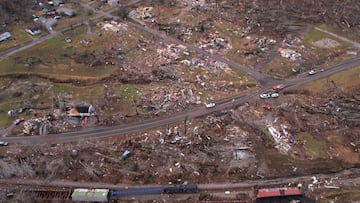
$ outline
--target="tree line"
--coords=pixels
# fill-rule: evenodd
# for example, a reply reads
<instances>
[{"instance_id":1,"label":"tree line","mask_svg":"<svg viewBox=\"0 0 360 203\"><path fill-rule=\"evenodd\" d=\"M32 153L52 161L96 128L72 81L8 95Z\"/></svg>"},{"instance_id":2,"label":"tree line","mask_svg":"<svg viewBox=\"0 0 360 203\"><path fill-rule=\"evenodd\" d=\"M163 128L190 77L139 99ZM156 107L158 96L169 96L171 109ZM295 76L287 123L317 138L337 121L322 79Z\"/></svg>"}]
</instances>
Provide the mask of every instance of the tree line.
<instances>
[{"instance_id":1,"label":"tree line","mask_svg":"<svg viewBox=\"0 0 360 203\"><path fill-rule=\"evenodd\" d=\"M0 23L7 23L9 24L15 21L27 21L31 20L32 11L32 7L35 6L34 1L28 0L0 0Z\"/></svg>"}]
</instances>

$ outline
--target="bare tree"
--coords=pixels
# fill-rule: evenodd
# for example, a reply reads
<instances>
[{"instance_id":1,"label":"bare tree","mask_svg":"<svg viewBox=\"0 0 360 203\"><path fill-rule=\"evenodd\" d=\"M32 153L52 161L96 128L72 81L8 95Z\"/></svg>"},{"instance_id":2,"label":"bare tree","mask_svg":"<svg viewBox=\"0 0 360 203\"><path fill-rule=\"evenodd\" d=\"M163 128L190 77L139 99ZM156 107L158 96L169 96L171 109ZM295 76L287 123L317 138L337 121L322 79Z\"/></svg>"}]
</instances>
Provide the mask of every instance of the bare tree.
<instances>
[{"instance_id":1,"label":"bare tree","mask_svg":"<svg viewBox=\"0 0 360 203\"><path fill-rule=\"evenodd\" d=\"M13 21L30 21L31 13L31 9L34 5L33 1L13 0L1 0L0 3L0 19L3 19L4 22L10 23Z\"/></svg>"}]
</instances>

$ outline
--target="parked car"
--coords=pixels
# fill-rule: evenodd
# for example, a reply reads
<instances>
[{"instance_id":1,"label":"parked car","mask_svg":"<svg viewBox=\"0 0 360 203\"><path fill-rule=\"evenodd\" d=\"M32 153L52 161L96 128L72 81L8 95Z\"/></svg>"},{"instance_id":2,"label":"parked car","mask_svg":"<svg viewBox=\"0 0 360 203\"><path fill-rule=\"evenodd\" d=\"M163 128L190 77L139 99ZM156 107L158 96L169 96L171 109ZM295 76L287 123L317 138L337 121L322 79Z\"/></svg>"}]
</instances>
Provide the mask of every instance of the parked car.
<instances>
[{"instance_id":1,"label":"parked car","mask_svg":"<svg viewBox=\"0 0 360 203\"><path fill-rule=\"evenodd\" d=\"M204 105L207 107L205 108L211 108L215 107L216 104L214 103L208 103Z\"/></svg>"},{"instance_id":2,"label":"parked car","mask_svg":"<svg viewBox=\"0 0 360 203\"><path fill-rule=\"evenodd\" d=\"M308 75L313 75L317 73L315 70L312 70L308 72Z\"/></svg>"},{"instance_id":3,"label":"parked car","mask_svg":"<svg viewBox=\"0 0 360 203\"><path fill-rule=\"evenodd\" d=\"M280 95L278 93L274 92L270 92L266 93L260 94L260 98L264 99L271 98L276 98Z\"/></svg>"},{"instance_id":4,"label":"parked car","mask_svg":"<svg viewBox=\"0 0 360 203\"><path fill-rule=\"evenodd\" d=\"M8 146L8 142L2 141L0 141L0 146Z\"/></svg>"},{"instance_id":5,"label":"parked car","mask_svg":"<svg viewBox=\"0 0 360 203\"><path fill-rule=\"evenodd\" d=\"M270 95L272 98L276 98L280 96L279 95L278 93L270 93Z\"/></svg>"},{"instance_id":6,"label":"parked car","mask_svg":"<svg viewBox=\"0 0 360 203\"><path fill-rule=\"evenodd\" d=\"M269 98L272 96L268 93L262 93L264 94L260 94L260 98L264 99Z\"/></svg>"},{"instance_id":7,"label":"parked car","mask_svg":"<svg viewBox=\"0 0 360 203\"><path fill-rule=\"evenodd\" d=\"M273 86L273 88L274 91L279 91L285 88L286 85L284 84L280 84Z\"/></svg>"}]
</instances>

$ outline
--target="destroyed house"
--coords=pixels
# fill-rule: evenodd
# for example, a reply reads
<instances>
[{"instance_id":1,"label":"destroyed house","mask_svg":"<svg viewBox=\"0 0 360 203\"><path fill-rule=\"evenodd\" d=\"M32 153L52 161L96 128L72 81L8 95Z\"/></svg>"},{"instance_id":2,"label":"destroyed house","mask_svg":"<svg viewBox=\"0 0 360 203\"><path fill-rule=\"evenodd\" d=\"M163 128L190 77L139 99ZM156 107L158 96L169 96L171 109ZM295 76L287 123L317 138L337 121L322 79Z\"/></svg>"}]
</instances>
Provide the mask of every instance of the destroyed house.
<instances>
[{"instance_id":1,"label":"destroyed house","mask_svg":"<svg viewBox=\"0 0 360 203\"><path fill-rule=\"evenodd\" d=\"M37 35L39 35L41 32L40 28L36 27L29 27L25 29L25 31L34 36Z\"/></svg>"},{"instance_id":2,"label":"destroyed house","mask_svg":"<svg viewBox=\"0 0 360 203\"><path fill-rule=\"evenodd\" d=\"M82 106L78 105L80 106L75 106L75 107L70 109L68 112L68 116L75 117L86 117L90 116L93 111L94 113L94 107L91 105L84 105Z\"/></svg>"}]
</instances>

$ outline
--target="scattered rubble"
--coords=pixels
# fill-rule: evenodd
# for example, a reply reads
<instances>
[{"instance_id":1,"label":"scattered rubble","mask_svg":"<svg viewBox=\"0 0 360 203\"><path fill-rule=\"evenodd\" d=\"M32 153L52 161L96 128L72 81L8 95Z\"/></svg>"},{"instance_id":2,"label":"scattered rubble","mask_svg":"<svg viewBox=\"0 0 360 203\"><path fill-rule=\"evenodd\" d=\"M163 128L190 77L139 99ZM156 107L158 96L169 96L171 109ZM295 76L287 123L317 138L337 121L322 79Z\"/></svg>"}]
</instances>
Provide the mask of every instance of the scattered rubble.
<instances>
[{"instance_id":1,"label":"scattered rubble","mask_svg":"<svg viewBox=\"0 0 360 203\"><path fill-rule=\"evenodd\" d=\"M229 41L225 38L221 36L219 32L215 32L215 33L209 33L205 39L201 39L200 42L199 48L209 51L211 53L217 53L220 51L227 53L226 52L226 51L232 48L230 41Z\"/></svg>"},{"instance_id":2,"label":"scattered rubble","mask_svg":"<svg viewBox=\"0 0 360 203\"><path fill-rule=\"evenodd\" d=\"M283 41L282 40L282 45L285 46L291 47L296 46L298 46L299 45L302 47L304 45L300 45L301 44L301 39L298 37L294 37L291 35L287 35Z\"/></svg>"},{"instance_id":3,"label":"scattered rubble","mask_svg":"<svg viewBox=\"0 0 360 203\"><path fill-rule=\"evenodd\" d=\"M27 120L24 122L24 126L23 133L26 135L46 135L52 133L56 133L57 130L54 127L48 118L35 118Z\"/></svg>"},{"instance_id":4,"label":"scattered rubble","mask_svg":"<svg viewBox=\"0 0 360 203\"><path fill-rule=\"evenodd\" d=\"M75 62L88 65L90 67L92 67L104 65L115 65L120 64L123 60L124 53L122 50L118 50L112 49L114 50L110 50L101 52L97 52L93 51L93 52L86 51L78 53L75 53L74 58ZM83 43L86 47L90 42L91 41L84 41L83 39Z\"/></svg>"},{"instance_id":5,"label":"scattered rubble","mask_svg":"<svg viewBox=\"0 0 360 203\"><path fill-rule=\"evenodd\" d=\"M170 110L179 109L179 108L184 109L191 104L195 104L197 101L195 90L189 86L190 87L179 87L168 89L170 88L161 88L154 91L150 93L144 94L146 95L140 94L141 101L139 105L141 105L145 109L156 110L155 114L162 112L166 112Z\"/></svg>"},{"instance_id":6,"label":"scattered rubble","mask_svg":"<svg viewBox=\"0 0 360 203\"><path fill-rule=\"evenodd\" d=\"M139 7L135 10L130 11L128 15L130 18L142 20L155 20L155 14L152 12L153 8L153 7Z\"/></svg>"},{"instance_id":7,"label":"scattered rubble","mask_svg":"<svg viewBox=\"0 0 360 203\"><path fill-rule=\"evenodd\" d=\"M128 25L120 22L112 21L111 22L107 22L103 23L101 22L97 24L97 26L102 28L102 29L106 31L110 31L118 33L121 31L127 31L128 29Z\"/></svg>"},{"instance_id":8,"label":"scattered rubble","mask_svg":"<svg viewBox=\"0 0 360 203\"><path fill-rule=\"evenodd\" d=\"M356 131L350 127L356 127L359 121L359 102L354 98L336 98L323 103L311 97L309 92L304 92L304 96L308 97L310 102L298 95L292 99L282 98L270 104L248 102L237 109L226 110L195 120L188 120L134 136L87 142L46 146L40 149L24 148L28 152L22 152L19 148L9 149L0 164L3 169L1 177L20 176L24 177L59 178L94 181L101 180L126 183L174 183L220 181L240 181L246 179L268 178L282 176L290 176L296 173L317 173L318 171L351 167L351 163L342 160L337 156L324 156L316 160L306 157L304 147L296 141L295 133L307 132L309 136L320 134L322 130L336 130L337 135L343 135L341 142L348 142L343 147L350 150L346 153L358 152L360 144ZM199 56L181 45L161 43L159 47L151 47L148 41L141 39L136 42L135 50L148 53L151 57L143 67L123 65L125 52L117 45L106 51L89 51L77 52L73 57L77 63L86 64L92 67L115 64L119 71L105 80L104 89L109 89L113 86L134 83L146 84L165 80L171 84L153 91L136 91L132 105L148 110L150 116L166 112L175 112L194 104L199 104L214 99L202 90L229 92L233 86L232 82L211 80L230 70L226 64L204 56ZM266 23L259 15L272 11L261 8L258 1L241 9L246 9L244 18L234 18L230 12L222 12L228 2L195 1L186 1L200 12L208 12L215 4L219 18L243 21L243 28L232 28L232 32L244 37L257 30L270 37L259 37L251 40L251 44L263 53L275 46L277 38L265 32L264 27L275 24L275 31L285 33L289 31L280 29L286 25L276 23L280 18L266 18ZM54 117L38 117L45 114L45 110L25 111L35 118L25 119L23 133L29 135L42 135L70 130L86 124L88 118L92 113L87 105L86 112L76 108L68 109L68 105L54 104ZM228 38L213 30L196 44L204 50L225 54L232 46ZM298 62L302 57L297 48L301 43L300 38L289 36L282 41L282 48L278 49L282 57ZM156 20L152 6L137 9L128 15L141 20ZM105 106L113 112L111 105L128 98L120 97L116 92L106 91L99 112ZM127 24L112 21L98 24L103 30L116 33L128 31ZM320 187L331 189L341 188L334 181L313 177L309 189ZM208 26L202 27L198 25L188 28L179 27L183 40ZM14 62L23 63L28 67L43 62L35 57L17 58ZM340 45L335 40L323 39L313 45L331 48ZM43 91L32 88L33 94L29 97L35 103ZM86 49L96 43L89 39L82 39L81 43ZM129 117L121 112L110 115L119 120L125 120ZM185 70L192 73L193 81L185 81L183 77ZM6 109L4 115L9 111L9 116L15 116L18 112ZM283 156L296 154L296 159L288 159ZM180 20L170 26L176 27ZM327 153L335 149L330 146ZM24 153L32 156L21 157ZM346 53L356 55L356 51ZM169 30L165 24L162 29ZM23 172L21 168L30 169ZM23 95L12 95L17 98ZM318 119L324 116L329 119ZM289 8L284 7L284 13ZM71 43L70 37L66 42ZM67 109L70 117L66 116ZM105 120L101 118L99 124ZM316 115L310 118L309 114ZM12 159L17 161L11 164ZM200 15L204 13L191 13ZM278 150L273 149L274 145Z\"/></svg>"},{"instance_id":9,"label":"scattered rubble","mask_svg":"<svg viewBox=\"0 0 360 203\"><path fill-rule=\"evenodd\" d=\"M171 45L166 45L161 48L158 48L157 51L157 58L155 59L157 64L161 65L159 66L164 66L178 63L178 61L183 53L189 53L189 52L186 47L185 47L181 45L169 44Z\"/></svg>"},{"instance_id":10,"label":"scattered rubble","mask_svg":"<svg viewBox=\"0 0 360 203\"><path fill-rule=\"evenodd\" d=\"M256 44L259 49L264 52L265 51L269 49L270 47L276 43L276 40L267 38L265 37L261 37L263 38L256 38L250 41L254 44Z\"/></svg>"},{"instance_id":11,"label":"scattered rubble","mask_svg":"<svg viewBox=\"0 0 360 203\"><path fill-rule=\"evenodd\" d=\"M285 58L289 59L293 61L297 61L301 59L301 54L296 51L289 49L279 48L278 51L279 51L281 56Z\"/></svg>"},{"instance_id":12,"label":"scattered rubble","mask_svg":"<svg viewBox=\"0 0 360 203\"><path fill-rule=\"evenodd\" d=\"M328 102L321 106L314 106L316 105L308 106L304 106L304 107L306 111L307 112L311 114L321 114L330 115L334 116L341 121L345 121L349 123L349 124L353 124L355 125L360 122L360 115L359 111L360 107L360 101L354 98L343 98L339 97L341 98L337 98L334 100L329 100Z\"/></svg>"},{"instance_id":13,"label":"scattered rubble","mask_svg":"<svg viewBox=\"0 0 360 203\"><path fill-rule=\"evenodd\" d=\"M328 48L326 49L334 48L340 45L337 41L327 38L325 38L320 40L319 40L313 43L316 46L323 48Z\"/></svg>"},{"instance_id":14,"label":"scattered rubble","mask_svg":"<svg viewBox=\"0 0 360 203\"><path fill-rule=\"evenodd\" d=\"M289 143L289 134L286 130L286 126L282 125L281 124L281 128L282 132L279 131L275 128L271 126L268 126L268 129L274 140L276 144L276 148L278 148L281 153L286 154L290 151L291 147Z\"/></svg>"}]
</instances>

